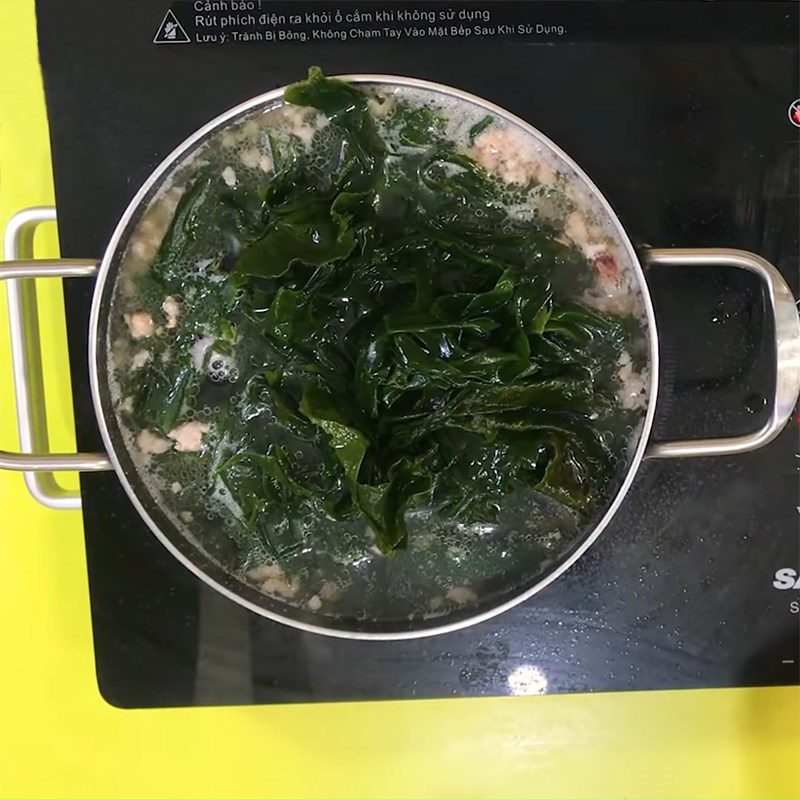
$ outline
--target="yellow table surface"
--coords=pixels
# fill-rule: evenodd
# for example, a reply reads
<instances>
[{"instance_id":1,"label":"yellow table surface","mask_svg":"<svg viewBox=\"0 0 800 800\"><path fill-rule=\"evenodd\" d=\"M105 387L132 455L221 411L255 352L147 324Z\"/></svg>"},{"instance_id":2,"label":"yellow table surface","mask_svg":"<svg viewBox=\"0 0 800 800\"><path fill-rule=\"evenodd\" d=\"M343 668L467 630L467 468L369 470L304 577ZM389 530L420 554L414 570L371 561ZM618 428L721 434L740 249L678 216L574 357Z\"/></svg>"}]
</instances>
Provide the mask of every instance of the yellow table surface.
<instances>
[{"instance_id":1,"label":"yellow table surface","mask_svg":"<svg viewBox=\"0 0 800 800\"><path fill-rule=\"evenodd\" d=\"M28 495L20 474L0 473L0 794L5 797L464 797L800 797L800 691L796 688L685 691L455 700L122 711L107 704L96 690L81 513L52 511L40 506ZM53 194L45 112L37 58L33 0L0 0L0 226L18 208L52 202ZM66 450L74 445L60 285L45 281L40 288L52 447ZM16 448L5 296L0 301L0 448ZM53 229L37 244L40 257L58 253Z\"/></svg>"}]
</instances>

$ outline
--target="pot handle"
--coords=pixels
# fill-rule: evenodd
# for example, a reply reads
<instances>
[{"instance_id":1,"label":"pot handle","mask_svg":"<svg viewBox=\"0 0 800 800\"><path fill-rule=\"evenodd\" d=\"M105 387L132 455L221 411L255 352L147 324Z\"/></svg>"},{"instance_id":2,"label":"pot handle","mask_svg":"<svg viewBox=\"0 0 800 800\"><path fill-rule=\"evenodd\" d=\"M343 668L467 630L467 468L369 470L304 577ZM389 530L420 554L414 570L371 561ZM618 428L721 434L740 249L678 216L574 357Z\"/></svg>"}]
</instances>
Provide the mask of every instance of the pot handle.
<instances>
[{"instance_id":1,"label":"pot handle","mask_svg":"<svg viewBox=\"0 0 800 800\"><path fill-rule=\"evenodd\" d=\"M742 250L714 248L693 249L653 249L648 252L647 259L652 264L682 266L694 265L709 266L728 266L751 271L759 277L764 286L773 318L776 370L770 417L761 429L747 434L724 438L658 442L651 442L645 452L645 458L661 458L730 455L756 450L769 442L781 432L796 405L800 391L800 318L795 300L783 277L774 266L758 255Z\"/></svg>"},{"instance_id":2,"label":"pot handle","mask_svg":"<svg viewBox=\"0 0 800 800\"><path fill-rule=\"evenodd\" d=\"M56 219L53 208L31 208L16 214L6 228L4 240L4 256L13 260L0 262L0 281L6 282L17 415L21 453L13 453L0 450L0 469L22 471L31 494L40 502L50 507L63 509L80 507L80 494L66 490L59 486L52 473L56 471L103 471L113 469L105 454L59 454L47 452L47 426L45 414L38 319L34 281L29 279L49 277L93 277L97 270L97 262L80 260L16 260L32 253L33 232L40 223Z\"/></svg>"}]
</instances>

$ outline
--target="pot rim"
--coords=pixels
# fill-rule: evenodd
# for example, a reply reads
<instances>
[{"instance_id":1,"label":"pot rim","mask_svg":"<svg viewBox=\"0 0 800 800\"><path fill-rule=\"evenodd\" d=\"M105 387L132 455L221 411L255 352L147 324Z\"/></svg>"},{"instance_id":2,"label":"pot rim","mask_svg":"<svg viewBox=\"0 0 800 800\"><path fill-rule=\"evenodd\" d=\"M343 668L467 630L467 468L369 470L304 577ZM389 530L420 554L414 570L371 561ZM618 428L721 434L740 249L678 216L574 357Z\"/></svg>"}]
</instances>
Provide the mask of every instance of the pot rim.
<instances>
[{"instance_id":1,"label":"pot rim","mask_svg":"<svg viewBox=\"0 0 800 800\"><path fill-rule=\"evenodd\" d=\"M570 555L538 581L512 597L498 604L452 621L415 630L383 631L378 632L343 629L305 622L257 605L219 582L183 553L160 528L144 507L121 465L105 418L101 397L101 378L98 368L98 347L100 336L99 326L106 282L129 223L169 171L197 144L215 130L252 109L282 100L286 87L281 87L248 99L217 116L185 139L156 167L131 200L113 232L99 266L90 312L88 357L92 400L99 429L110 461L126 493L139 514L163 546L182 564L204 582L226 597L251 611L274 621L304 631L343 639L385 641L422 638L456 631L494 617L525 601L553 582L571 567L599 537L623 503L644 457L654 419L657 399L659 372L657 327L649 291L639 259L623 225L601 191L575 161L557 145L526 121L498 106L473 94L429 80L391 75L363 73L332 76L339 80L357 84L382 84L429 90L478 105L487 111L521 128L569 166L588 189L593 201L601 206L612 224L636 277L646 315L649 346L649 380L647 406L635 451L629 463L626 475L614 498L597 524L580 542Z\"/></svg>"}]
</instances>

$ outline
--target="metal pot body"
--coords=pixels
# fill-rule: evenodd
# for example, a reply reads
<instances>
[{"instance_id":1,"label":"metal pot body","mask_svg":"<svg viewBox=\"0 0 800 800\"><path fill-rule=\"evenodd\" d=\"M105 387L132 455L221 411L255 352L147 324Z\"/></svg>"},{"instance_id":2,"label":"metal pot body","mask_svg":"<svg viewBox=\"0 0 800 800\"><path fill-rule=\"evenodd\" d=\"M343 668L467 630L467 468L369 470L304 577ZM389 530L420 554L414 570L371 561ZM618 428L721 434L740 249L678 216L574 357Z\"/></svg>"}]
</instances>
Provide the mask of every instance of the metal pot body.
<instances>
[{"instance_id":1,"label":"metal pot body","mask_svg":"<svg viewBox=\"0 0 800 800\"><path fill-rule=\"evenodd\" d=\"M162 162L136 194L117 225L101 261L7 262L0 264L0 279L8 280L12 343L22 454L0 453L0 468L24 471L31 490L54 507L74 507L76 499L62 496L52 490L52 472L62 470L94 471L114 469L134 507L163 545L199 578L230 599L263 616L306 631L345 638L387 640L413 638L449 632L495 616L534 595L573 565L601 534L624 501L644 458L709 456L741 453L763 446L780 432L795 406L800 390L800 321L793 296L777 269L755 254L730 249L678 249L646 251L648 262L673 266L720 265L752 271L760 277L773 318L776 377L769 420L761 429L738 437L668 442L649 441L658 398L659 371L657 326L643 269L628 235L601 192L569 156L532 126L493 104L453 88L421 80L385 75L348 75L339 78L353 83L421 89L482 106L485 111L522 129L579 178L592 199L613 224L617 245L624 250L638 285L646 319L644 324L649 350L649 384L648 403L639 436L622 483L599 522L545 574L529 585L510 587L508 592L474 607L455 611L444 617L390 623L323 617L282 603L244 584L215 562L177 530L142 485L118 430L108 385L106 335L115 277L124 249L144 209L172 171L208 138L240 117L259 109L268 109L283 103L283 88L258 96L222 114L188 138ZM36 393L37 354L29 317L31 305L24 278L45 277L95 277L96 282L89 325L89 358L92 399L106 454L66 454L36 453L35 421L43 414ZM16 258L39 214L24 211L12 224L6 236L6 258Z\"/></svg>"}]
</instances>

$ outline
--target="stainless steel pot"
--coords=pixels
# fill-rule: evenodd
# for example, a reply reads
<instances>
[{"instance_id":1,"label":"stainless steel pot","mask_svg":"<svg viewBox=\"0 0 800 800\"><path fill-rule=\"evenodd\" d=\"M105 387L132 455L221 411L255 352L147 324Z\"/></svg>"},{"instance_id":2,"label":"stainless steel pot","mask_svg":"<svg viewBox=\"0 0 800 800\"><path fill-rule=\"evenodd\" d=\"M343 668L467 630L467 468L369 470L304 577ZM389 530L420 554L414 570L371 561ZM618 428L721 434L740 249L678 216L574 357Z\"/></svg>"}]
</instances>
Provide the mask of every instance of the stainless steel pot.
<instances>
[{"instance_id":1,"label":"stainless steel pot","mask_svg":"<svg viewBox=\"0 0 800 800\"><path fill-rule=\"evenodd\" d=\"M761 429L735 437L663 442L649 440L658 396L659 373L656 321L642 269L627 234L602 194L567 154L527 123L493 104L450 87L402 77L375 75L348 75L341 79L355 83L424 89L482 106L487 112L521 128L582 181L594 201L612 221L618 242L632 263L646 313L649 342L649 399L641 434L624 480L600 521L546 573L527 586L514 586L478 606L454 611L444 617L392 622L324 617L284 604L249 587L211 560L175 528L138 480L115 423L107 382L105 335L114 280L125 245L144 208L174 167L214 133L249 112L282 104L283 88L267 93L229 110L193 134L162 162L134 197L117 226L101 261L9 261L0 263L0 279L7 281L18 415L22 453L0 452L0 468L23 471L31 491L46 504L59 508L74 507L78 501L57 488L53 472L115 470L134 507L165 547L197 576L229 598L259 614L303 630L346 638L369 639L406 639L452 631L489 618L531 597L568 569L600 535L623 502L643 459L730 455L757 449L768 443L782 430L796 403L800 389L800 320L793 296L779 272L759 255L733 249L653 249L644 254L648 262L677 267L712 265L748 270L760 277L773 320L775 376L769 419ZM92 396L97 420L107 454L60 454L39 452L46 444L38 364L38 334L29 278L82 277L96 280L89 329L89 359ZM16 216L6 234L6 258L16 258L29 243L36 223L54 217L52 210L33 209Z\"/></svg>"}]
</instances>

